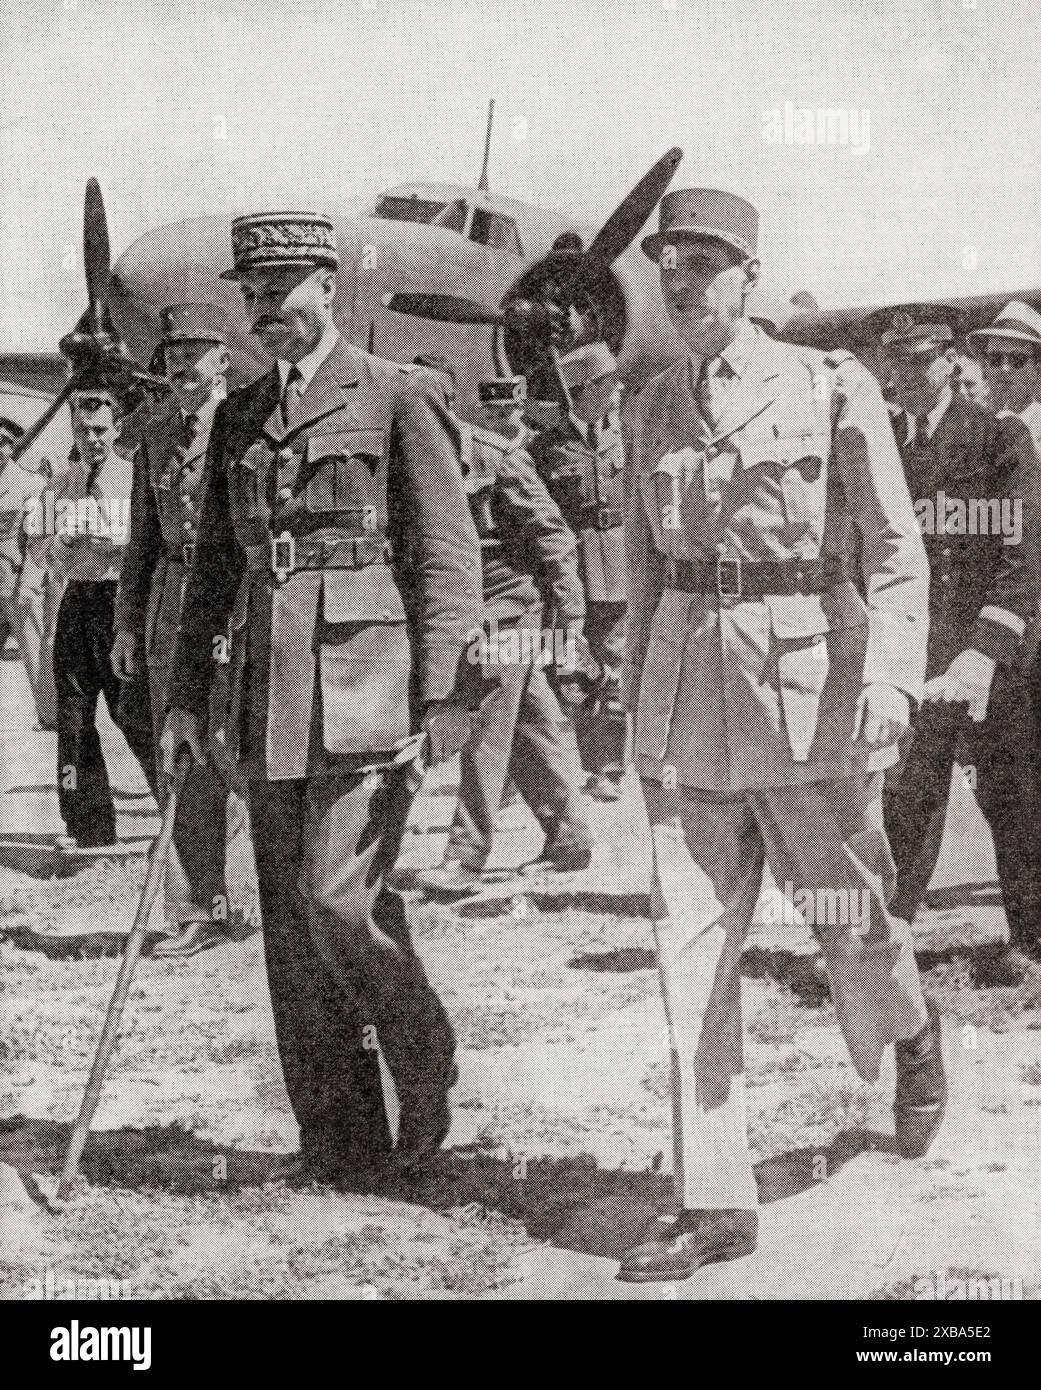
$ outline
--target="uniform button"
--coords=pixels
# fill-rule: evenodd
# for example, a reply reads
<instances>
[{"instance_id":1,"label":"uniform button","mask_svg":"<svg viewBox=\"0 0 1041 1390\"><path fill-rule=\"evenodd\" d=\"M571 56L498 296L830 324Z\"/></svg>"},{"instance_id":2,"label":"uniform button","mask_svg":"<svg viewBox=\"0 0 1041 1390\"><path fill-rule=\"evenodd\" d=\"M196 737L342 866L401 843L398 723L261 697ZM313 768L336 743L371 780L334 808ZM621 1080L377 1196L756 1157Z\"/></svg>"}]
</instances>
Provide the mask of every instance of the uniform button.
<instances>
[{"instance_id":1,"label":"uniform button","mask_svg":"<svg viewBox=\"0 0 1041 1390\"><path fill-rule=\"evenodd\" d=\"M725 554L726 547L725 543L721 541L717 543L716 547L717 553L721 554Z\"/></svg>"},{"instance_id":2,"label":"uniform button","mask_svg":"<svg viewBox=\"0 0 1041 1390\"><path fill-rule=\"evenodd\" d=\"M293 450L286 448L279 451L278 458L283 463L289 462L293 457Z\"/></svg>"},{"instance_id":3,"label":"uniform button","mask_svg":"<svg viewBox=\"0 0 1041 1390\"><path fill-rule=\"evenodd\" d=\"M388 621L391 619L392 615L389 610L383 610L381 615L383 620Z\"/></svg>"},{"instance_id":4,"label":"uniform button","mask_svg":"<svg viewBox=\"0 0 1041 1390\"><path fill-rule=\"evenodd\" d=\"M191 495L184 492L181 496L181 501L186 510L191 510L193 506L193 499Z\"/></svg>"},{"instance_id":5,"label":"uniform button","mask_svg":"<svg viewBox=\"0 0 1041 1390\"><path fill-rule=\"evenodd\" d=\"M468 559L463 561L463 566L464 570L470 570L472 567L472 562Z\"/></svg>"},{"instance_id":6,"label":"uniform button","mask_svg":"<svg viewBox=\"0 0 1041 1390\"><path fill-rule=\"evenodd\" d=\"M941 583L945 583L945 584L950 582L950 573L944 572L940 575Z\"/></svg>"},{"instance_id":7,"label":"uniform button","mask_svg":"<svg viewBox=\"0 0 1041 1390\"><path fill-rule=\"evenodd\" d=\"M279 489L278 494L279 501L287 501L291 500L293 495L291 487L286 486Z\"/></svg>"},{"instance_id":8,"label":"uniform button","mask_svg":"<svg viewBox=\"0 0 1041 1390\"><path fill-rule=\"evenodd\" d=\"M943 557L949 557L951 554L951 547L944 547L941 552Z\"/></svg>"},{"instance_id":9,"label":"uniform button","mask_svg":"<svg viewBox=\"0 0 1041 1390\"><path fill-rule=\"evenodd\" d=\"M185 520L183 524L183 528L186 532L190 532L192 529L192 522L189 520Z\"/></svg>"}]
</instances>

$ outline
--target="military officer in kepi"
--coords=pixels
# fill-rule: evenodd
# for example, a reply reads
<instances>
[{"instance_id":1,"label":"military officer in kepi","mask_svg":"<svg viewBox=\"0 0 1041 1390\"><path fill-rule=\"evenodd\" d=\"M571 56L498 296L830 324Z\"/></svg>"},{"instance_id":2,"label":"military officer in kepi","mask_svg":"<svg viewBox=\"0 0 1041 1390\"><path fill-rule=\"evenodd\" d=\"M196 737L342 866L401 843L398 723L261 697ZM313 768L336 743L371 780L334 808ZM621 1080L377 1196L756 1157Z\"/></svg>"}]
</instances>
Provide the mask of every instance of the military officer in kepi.
<instances>
[{"instance_id":1,"label":"military officer in kepi","mask_svg":"<svg viewBox=\"0 0 1041 1390\"><path fill-rule=\"evenodd\" d=\"M269 372L219 405L210 434L203 505L174 658L163 747L167 772L184 743L204 762L204 725L216 651L231 620L233 639L227 740L247 781L271 996L286 1087L301 1129L301 1162L306 1172L358 1189L381 1185L388 1175L416 1165L440 1146L450 1127L449 1091L455 1079L453 1030L411 941L402 899L388 887L406 821L418 755L435 765L459 751L470 731L470 713L459 693L469 637L481 623L480 549L463 488L444 394L430 373L380 360L343 340L332 317L338 255L333 223L321 214L287 212L241 216L232 223L233 269L224 274L239 281L251 330L275 362ZM400 1112L394 1152L380 1079L380 1053L392 1075Z\"/></svg>"},{"instance_id":2,"label":"military officer in kepi","mask_svg":"<svg viewBox=\"0 0 1041 1390\"><path fill-rule=\"evenodd\" d=\"M560 372L571 399L570 415L558 425L534 431L529 446L538 471L579 542L579 566L586 597L586 641L601 674L595 697L576 707L574 717L583 766L590 775L588 790L596 800L618 800L625 759L626 719L619 694L624 643L626 603L623 529L623 450L618 408L619 388L616 361L603 341L577 348L560 359Z\"/></svg>"},{"instance_id":3,"label":"military officer in kepi","mask_svg":"<svg viewBox=\"0 0 1041 1390\"><path fill-rule=\"evenodd\" d=\"M923 998L909 927L886 910L895 875L882 823L882 769L892 763L925 674L928 568L880 390L873 376L847 352L824 353L773 341L744 317L744 298L757 279L757 212L742 198L710 189L671 191L660 204L660 232L643 240L644 253L658 261L665 306L687 352L651 381L634 405L626 536L630 584L624 690L636 713L635 755L651 826L653 853L651 908L672 1052L676 1217L662 1221L623 1259L621 1278L634 1281L684 1278L706 1263L745 1255L757 1246L757 1192L747 1145L742 1056L740 960L765 868L820 941L838 1019L858 1075L875 1082L886 1046L896 1043L896 1139L902 1156L924 1155L940 1122L946 1098L938 1013ZM858 532L866 599L860 598L849 563Z\"/></svg>"},{"instance_id":4,"label":"military officer in kepi","mask_svg":"<svg viewBox=\"0 0 1041 1390\"><path fill-rule=\"evenodd\" d=\"M460 420L458 424L460 465L482 551L485 629L469 653L482 675L482 698L474 729L461 754L459 799L442 865L417 874L417 886L443 895L468 893L479 880L493 845L496 817L510 777L538 821L546 837L539 862L564 873L587 868L591 860L593 839L582 806L580 761L573 728L563 714L547 678L544 664L555 661L560 681L581 688L587 655L582 633L584 605L576 558L576 542L521 444ZM543 591L555 611L555 633L542 627ZM513 398L522 397L524 378L516 379ZM489 385L500 386L501 380L478 385L482 401Z\"/></svg>"},{"instance_id":5,"label":"military officer in kepi","mask_svg":"<svg viewBox=\"0 0 1041 1390\"><path fill-rule=\"evenodd\" d=\"M912 921L926 893L939 853L955 760L961 764L990 827L1009 932L1009 940L976 947L973 976L980 986L1018 986L1041 952L1041 851L1037 787L1041 780L1026 670L1030 656L1023 642L1038 598L1038 470L1028 426L1014 415L997 417L952 389L958 314L954 308L914 304L878 312L868 324L875 329L901 411L894 428L931 569L929 641L924 698L902 766L886 778L885 820L899 875L892 910Z\"/></svg>"},{"instance_id":6,"label":"military officer in kepi","mask_svg":"<svg viewBox=\"0 0 1041 1390\"><path fill-rule=\"evenodd\" d=\"M229 360L222 311L211 304L179 304L162 310L162 366L172 386L172 404L144 424L135 456L130 535L117 590L112 666L120 680L132 680L146 664L157 745L165 718L167 688L185 584L194 553L206 454L216 408L225 395ZM211 761L192 769L180 795L166 877L167 916L175 926L174 934L155 947L155 957L192 955L228 940L229 904L225 873L227 785Z\"/></svg>"}]
</instances>

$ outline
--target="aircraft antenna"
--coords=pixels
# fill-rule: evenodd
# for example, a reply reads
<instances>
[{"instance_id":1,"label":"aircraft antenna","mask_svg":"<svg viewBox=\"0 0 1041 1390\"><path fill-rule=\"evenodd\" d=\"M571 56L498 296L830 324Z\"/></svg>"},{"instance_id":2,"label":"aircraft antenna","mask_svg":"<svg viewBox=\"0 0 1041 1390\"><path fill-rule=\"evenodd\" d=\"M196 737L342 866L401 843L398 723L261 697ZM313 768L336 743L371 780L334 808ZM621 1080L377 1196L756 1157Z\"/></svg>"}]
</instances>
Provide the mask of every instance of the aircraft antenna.
<instances>
[{"instance_id":1,"label":"aircraft antenna","mask_svg":"<svg viewBox=\"0 0 1041 1390\"><path fill-rule=\"evenodd\" d=\"M494 99L490 99L488 112L483 162L482 169L478 185L478 191L489 192L488 176L488 169L493 121L495 103Z\"/></svg>"}]
</instances>

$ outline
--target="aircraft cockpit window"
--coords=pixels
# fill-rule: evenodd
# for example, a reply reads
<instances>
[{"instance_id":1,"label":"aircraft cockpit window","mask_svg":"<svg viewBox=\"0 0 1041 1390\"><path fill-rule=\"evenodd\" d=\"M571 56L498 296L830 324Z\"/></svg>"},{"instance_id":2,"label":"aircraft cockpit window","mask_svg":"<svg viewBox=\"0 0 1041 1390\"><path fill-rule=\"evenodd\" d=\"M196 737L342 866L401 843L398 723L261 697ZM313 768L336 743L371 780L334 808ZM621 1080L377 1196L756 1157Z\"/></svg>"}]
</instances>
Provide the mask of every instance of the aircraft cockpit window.
<instances>
[{"instance_id":1,"label":"aircraft cockpit window","mask_svg":"<svg viewBox=\"0 0 1041 1390\"><path fill-rule=\"evenodd\" d=\"M477 208L474 213L470 234L470 239L494 249L507 251L518 256L523 254L515 222L509 217L483 209Z\"/></svg>"},{"instance_id":2,"label":"aircraft cockpit window","mask_svg":"<svg viewBox=\"0 0 1041 1390\"><path fill-rule=\"evenodd\" d=\"M445 205L434 220L434 224L444 229L456 232L463 233L465 229L468 210L468 205L466 199L456 199Z\"/></svg>"},{"instance_id":3,"label":"aircraft cockpit window","mask_svg":"<svg viewBox=\"0 0 1041 1390\"><path fill-rule=\"evenodd\" d=\"M373 213L373 217L389 220L427 224L431 224L446 207L445 202L422 199L417 196L383 195L377 199Z\"/></svg>"}]
</instances>

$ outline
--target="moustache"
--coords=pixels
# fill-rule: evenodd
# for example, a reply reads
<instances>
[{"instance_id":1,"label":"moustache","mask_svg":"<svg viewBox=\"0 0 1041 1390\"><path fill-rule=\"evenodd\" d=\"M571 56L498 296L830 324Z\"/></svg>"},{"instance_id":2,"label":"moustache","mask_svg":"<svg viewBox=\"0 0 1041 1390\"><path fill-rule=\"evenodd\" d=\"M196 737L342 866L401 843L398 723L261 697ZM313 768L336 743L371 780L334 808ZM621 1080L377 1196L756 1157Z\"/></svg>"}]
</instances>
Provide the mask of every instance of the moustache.
<instances>
[{"instance_id":1,"label":"moustache","mask_svg":"<svg viewBox=\"0 0 1041 1390\"><path fill-rule=\"evenodd\" d=\"M283 325L281 320L272 316L260 316L251 326L250 330L252 334L257 334L271 327Z\"/></svg>"}]
</instances>

